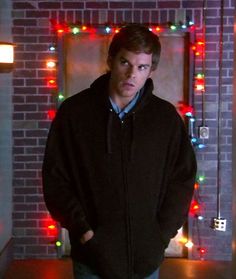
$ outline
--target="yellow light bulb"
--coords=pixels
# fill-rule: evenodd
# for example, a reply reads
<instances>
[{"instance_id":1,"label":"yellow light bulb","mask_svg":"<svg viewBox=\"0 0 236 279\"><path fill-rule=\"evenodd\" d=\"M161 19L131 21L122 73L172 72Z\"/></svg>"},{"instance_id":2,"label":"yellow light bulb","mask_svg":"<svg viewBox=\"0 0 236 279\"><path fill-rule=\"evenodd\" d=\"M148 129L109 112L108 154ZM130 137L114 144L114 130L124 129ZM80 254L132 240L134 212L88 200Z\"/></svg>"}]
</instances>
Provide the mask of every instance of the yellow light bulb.
<instances>
[{"instance_id":1,"label":"yellow light bulb","mask_svg":"<svg viewBox=\"0 0 236 279\"><path fill-rule=\"evenodd\" d=\"M185 247L189 248L190 250L194 245L192 241L188 240L186 244L185 243Z\"/></svg>"}]
</instances>

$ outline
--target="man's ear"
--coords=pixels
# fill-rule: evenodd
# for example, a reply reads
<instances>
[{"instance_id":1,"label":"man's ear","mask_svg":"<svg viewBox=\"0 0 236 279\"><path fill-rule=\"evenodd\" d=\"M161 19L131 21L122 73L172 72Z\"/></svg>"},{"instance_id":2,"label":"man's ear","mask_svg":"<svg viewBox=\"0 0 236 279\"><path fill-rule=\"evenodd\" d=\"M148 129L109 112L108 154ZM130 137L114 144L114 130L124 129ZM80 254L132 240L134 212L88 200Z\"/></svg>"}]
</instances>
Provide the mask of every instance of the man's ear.
<instances>
[{"instance_id":1,"label":"man's ear","mask_svg":"<svg viewBox=\"0 0 236 279\"><path fill-rule=\"evenodd\" d=\"M150 72L148 78L151 78L152 76L153 70L150 70Z\"/></svg>"}]
</instances>

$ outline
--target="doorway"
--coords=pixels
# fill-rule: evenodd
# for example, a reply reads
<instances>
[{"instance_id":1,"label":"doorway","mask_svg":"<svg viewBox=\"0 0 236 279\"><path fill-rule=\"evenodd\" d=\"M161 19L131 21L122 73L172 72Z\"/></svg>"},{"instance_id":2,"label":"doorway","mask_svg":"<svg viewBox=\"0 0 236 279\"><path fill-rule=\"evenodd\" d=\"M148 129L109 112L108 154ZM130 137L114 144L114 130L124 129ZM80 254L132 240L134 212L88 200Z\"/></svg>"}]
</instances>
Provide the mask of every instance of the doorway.
<instances>
[{"instance_id":1,"label":"doorway","mask_svg":"<svg viewBox=\"0 0 236 279\"><path fill-rule=\"evenodd\" d=\"M77 36L69 34L65 36L63 48L65 65L64 63L64 96L69 97L88 87L99 75L106 73L108 69L106 64L107 52L112 35L86 34L81 34ZM189 92L189 75L185 75L189 70L189 58L186 56L188 43L188 37L187 33L164 33L159 36L162 47L161 58L157 70L153 72L152 77L154 84L154 94L170 102L177 107L179 103L187 102ZM179 231L176 237L172 239L164 254L168 257L184 257L186 252L179 240L186 233L187 227L183 227ZM70 248L67 231L62 228L62 254L69 255Z\"/></svg>"}]
</instances>

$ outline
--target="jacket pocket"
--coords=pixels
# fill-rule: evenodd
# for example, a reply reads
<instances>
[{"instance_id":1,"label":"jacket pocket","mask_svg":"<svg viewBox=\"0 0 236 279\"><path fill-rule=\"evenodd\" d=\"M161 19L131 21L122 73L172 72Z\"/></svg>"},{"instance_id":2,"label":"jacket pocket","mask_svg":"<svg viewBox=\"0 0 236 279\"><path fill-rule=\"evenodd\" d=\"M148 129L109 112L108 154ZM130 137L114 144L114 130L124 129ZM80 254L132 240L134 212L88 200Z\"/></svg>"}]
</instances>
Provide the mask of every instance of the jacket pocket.
<instances>
[{"instance_id":1,"label":"jacket pocket","mask_svg":"<svg viewBox=\"0 0 236 279\"><path fill-rule=\"evenodd\" d=\"M156 221L151 222L137 232L134 236L134 265L135 273L145 276L149 273L153 272L160 265L164 258L164 252L167 244L163 236L162 236L158 222Z\"/></svg>"},{"instance_id":2,"label":"jacket pocket","mask_svg":"<svg viewBox=\"0 0 236 279\"><path fill-rule=\"evenodd\" d=\"M103 227L97 229L94 234L93 238L92 238L84 244L84 248L86 253L86 257L90 265L102 278L107 279L113 278L114 279L125 279L126 270L125 261L126 257L123 253L126 251L125 247L120 238L119 234L115 233L116 232L109 229L104 229Z\"/></svg>"}]
</instances>

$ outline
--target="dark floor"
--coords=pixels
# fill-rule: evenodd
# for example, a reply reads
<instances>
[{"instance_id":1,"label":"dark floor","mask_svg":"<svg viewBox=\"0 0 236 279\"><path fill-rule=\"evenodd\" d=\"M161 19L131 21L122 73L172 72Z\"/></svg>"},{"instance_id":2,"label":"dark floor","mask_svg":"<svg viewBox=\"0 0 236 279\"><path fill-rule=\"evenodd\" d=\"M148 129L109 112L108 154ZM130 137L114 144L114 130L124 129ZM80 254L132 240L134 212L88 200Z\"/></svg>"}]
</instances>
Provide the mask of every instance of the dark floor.
<instances>
[{"instance_id":1,"label":"dark floor","mask_svg":"<svg viewBox=\"0 0 236 279\"><path fill-rule=\"evenodd\" d=\"M231 279L231 262L215 261L196 261L184 259L166 259L162 265L160 275L160 279ZM71 261L68 259L63 259L61 260L16 260L12 263L3 279L73 279Z\"/></svg>"}]
</instances>

